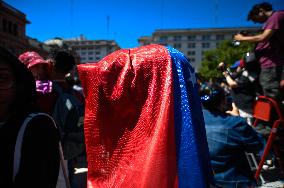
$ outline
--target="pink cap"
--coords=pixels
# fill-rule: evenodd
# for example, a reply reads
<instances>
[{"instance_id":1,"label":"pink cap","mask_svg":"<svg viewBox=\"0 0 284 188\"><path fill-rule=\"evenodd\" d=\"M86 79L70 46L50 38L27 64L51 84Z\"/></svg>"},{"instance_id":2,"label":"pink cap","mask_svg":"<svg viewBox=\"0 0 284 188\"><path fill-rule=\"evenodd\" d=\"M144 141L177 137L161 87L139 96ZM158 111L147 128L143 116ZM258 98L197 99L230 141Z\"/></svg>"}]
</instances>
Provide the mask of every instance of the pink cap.
<instances>
[{"instance_id":1,"label":"pink cap","mask_svg":"<svg viewBox=\"0 0 284 188\"><path fill-rule=\"evenodd\" d=\"M49 64L49 62L45 61L38 53L34 52L26 52L24 53L19 56L19 60L29 68L37 64Z\"/></svg>"}]
</instances>

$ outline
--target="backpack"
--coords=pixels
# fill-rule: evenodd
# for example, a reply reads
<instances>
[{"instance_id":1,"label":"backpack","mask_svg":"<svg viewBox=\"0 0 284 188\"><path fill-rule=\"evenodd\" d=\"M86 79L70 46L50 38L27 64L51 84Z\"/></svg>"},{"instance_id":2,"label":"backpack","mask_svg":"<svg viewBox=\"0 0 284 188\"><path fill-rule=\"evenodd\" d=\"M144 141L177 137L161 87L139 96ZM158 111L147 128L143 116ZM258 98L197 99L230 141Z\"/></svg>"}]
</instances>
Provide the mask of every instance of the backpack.
<instances>
[{"instance_id":1,"label":"backpack","mask_svg":"<svg viewBox=\"0 0 284 188\"><path fill-rule=\"evenodd\" d=\"M63 149L64 156L66 160L72 159L79 155L83 153L85 149L84 138L84 129L83 125L84 115L84 104L76 97L73 89L67 90L69 91L64 91L62 87L58 84L54 82L53 88L57 94L57 99L55 103L54 108L52 115L55 121L58 126L61 137Z\"/></svg>"},{"instance_id":2,"label":"backpack","mask_svg":"<svg viewBox=\"0 0 284 188\"><path fill-rule=\"evenodd\" d=\"M32 119L37 116L46 116L50 118L53 122L56 129L57 127L52 117L51 118L48 114L42 113L32 113L28 115L28 116L24 121L18 133L16 141L14 153L13 172L13 181L15 181L15 179L19 171L21 161L22 147L24 135L27 127ZM58 179L57 184L64 186L65 185L58 180L64 178L65 184L67 188L71 188L69 180L67 173L67 167L65 163L64 164L63 153L61 143L59 140L59 145L60 165L61 169L60 167L59 175Z\"/></svg>"}]
</instances>

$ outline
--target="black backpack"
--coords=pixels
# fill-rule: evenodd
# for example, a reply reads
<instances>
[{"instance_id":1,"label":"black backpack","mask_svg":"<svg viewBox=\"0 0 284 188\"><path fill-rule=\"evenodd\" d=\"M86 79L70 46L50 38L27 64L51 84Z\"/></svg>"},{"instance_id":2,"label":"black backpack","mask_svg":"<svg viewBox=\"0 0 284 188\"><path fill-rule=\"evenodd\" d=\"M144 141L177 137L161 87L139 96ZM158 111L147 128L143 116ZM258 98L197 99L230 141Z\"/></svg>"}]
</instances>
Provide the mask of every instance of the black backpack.
<instances>
[{"instance_id":1,"label":"black backpack","mask_svg":"<svg viewBox=\"0 0 284 188\"><path fill-rule=\"evenodd\" d=\"M57 94L57 99L54 108L52 116L56 123L59 128L60 133L63 147L63 151L65 159L69 160L83 153L85 149L84 138L84 128L83 124L84 120L84 104L75 96L75 92L72 88L65 92L62 87L58 83L53 83L53 88Z\"/></svg>"}]
</instances>

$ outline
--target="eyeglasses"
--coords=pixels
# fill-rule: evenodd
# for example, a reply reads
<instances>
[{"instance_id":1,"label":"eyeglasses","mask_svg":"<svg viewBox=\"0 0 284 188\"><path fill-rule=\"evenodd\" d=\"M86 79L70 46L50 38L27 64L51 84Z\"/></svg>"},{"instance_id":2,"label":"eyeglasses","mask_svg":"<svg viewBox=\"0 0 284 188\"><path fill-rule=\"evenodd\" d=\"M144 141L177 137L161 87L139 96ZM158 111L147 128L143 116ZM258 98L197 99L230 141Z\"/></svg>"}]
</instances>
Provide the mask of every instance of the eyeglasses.
<instances>
[{"instance_id":1,"label":"eyeglasses","mask_svg":"<svg viewBox=\"0 0 284 188\"><path fill-rule=\"evenodd\" d=\"M10 75L4 74L0 74L0 90L4 90L9 89L12 87L13 87L14 83L15 83L14 79L12 79Z\"/></svg>"}]
</instances>

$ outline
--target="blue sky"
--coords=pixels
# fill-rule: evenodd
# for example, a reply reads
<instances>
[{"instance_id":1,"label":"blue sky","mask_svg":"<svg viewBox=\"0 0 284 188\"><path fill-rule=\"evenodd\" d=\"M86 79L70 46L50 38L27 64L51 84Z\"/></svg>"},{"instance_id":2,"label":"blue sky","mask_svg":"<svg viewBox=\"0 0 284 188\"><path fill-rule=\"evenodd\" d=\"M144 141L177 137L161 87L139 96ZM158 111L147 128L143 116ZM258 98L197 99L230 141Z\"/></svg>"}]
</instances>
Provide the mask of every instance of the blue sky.
<instances>
[{"instance_id":1,"label":"blue sky","mask_svg":"<svg viewBox=\"0 0 284 188\"><path fill-rule=\"evenodd\" d=\"M138 45L137 41L138 37L151 35L157 29L171 29L225 27L252 26L256 24L245 21L248 12L255 3L264 2L257 0L3 0L7 3L18 9L27 15L27 19L32 23L27 26L27 35L42 41L55 37L71 38L83 34L89 39L115 39L122 48L130 48ZM266 0L266 2L270 2L276 10L284 9L284 0ZM106 21L109 16L109 22Z\"/></svg>"}]
</instances>

